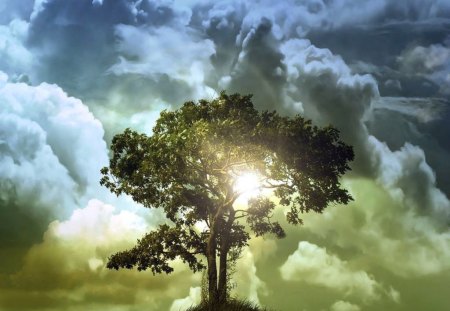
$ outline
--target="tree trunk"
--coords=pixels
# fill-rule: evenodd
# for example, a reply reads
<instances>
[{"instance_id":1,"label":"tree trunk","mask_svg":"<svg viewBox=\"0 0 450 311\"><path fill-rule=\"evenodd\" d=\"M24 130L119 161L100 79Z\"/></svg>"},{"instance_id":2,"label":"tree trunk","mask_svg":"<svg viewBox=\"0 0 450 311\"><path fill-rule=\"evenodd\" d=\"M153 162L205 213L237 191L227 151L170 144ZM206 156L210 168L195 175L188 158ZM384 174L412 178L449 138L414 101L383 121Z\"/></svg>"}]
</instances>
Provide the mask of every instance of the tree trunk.
<instances>
[{"instance_id":1,"label":"tree trunk","mask_svg":"<svg viewBox=\"0 0 450 311\"><path fill-rule=\"evenodd\" d=\"M211 311L214 311L214 306L218 306L219 298L217 284L217 273L216 256L217 242L216 235L215 224L212 224L211 229L210 236L207 245L206 256L207 254L208 272L208 298Z\"/></svg>"},{"instance_id":2,"label":"tree trunk","mask_svg":"<svg viewBox=\"0 0 450 311\"><path fill-rule=\"evenodd\" d=\"M227 286L228 276L227 264L228 266L227 257L230 246L229 240L230 238L231 228L235 218L235 212L231 210L229 217L223 229L223 233L221 237L220 253L220 257L219 261L220 265L219 275L218 292L219 298L219 303L224 303L228 297L228 290Z\"/></svg>"},{"instance_id":3,"label":"tree trunk","mask_svg":"<svg viewBox=\"0 0 450 311\"><path fill-rule=\"evenodd\" d=\"M222 241L220 257L219 261L220 265L219 275L218 292L219 297L218 298L220 303L222 303L226 301L227 297L227 273L228 275L227 268L227 256L228 252L227 248L224 244Z\"/></svg>"}]
</instances>

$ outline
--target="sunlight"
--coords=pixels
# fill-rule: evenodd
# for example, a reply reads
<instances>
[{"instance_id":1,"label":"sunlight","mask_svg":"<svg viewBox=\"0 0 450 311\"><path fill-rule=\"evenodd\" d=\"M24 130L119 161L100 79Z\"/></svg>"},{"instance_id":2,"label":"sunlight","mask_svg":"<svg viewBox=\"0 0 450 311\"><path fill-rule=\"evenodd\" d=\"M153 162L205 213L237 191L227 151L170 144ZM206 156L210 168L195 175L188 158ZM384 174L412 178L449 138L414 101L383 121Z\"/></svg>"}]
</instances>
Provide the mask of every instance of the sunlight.
<instances>
[{"instance_id":1,"label":"sunlight","mask_svg":"<svg viewBox=\"0 0 450 311\"><path fill-rule=\"evenodd\" d=\"M261 177L257 174L253 172L246 172L237 176L233 186L235 192L240 193L239 200L242 201L247 202L250 198L258 196L260 194L261 186Z\"/></svg>"}]
</instances>

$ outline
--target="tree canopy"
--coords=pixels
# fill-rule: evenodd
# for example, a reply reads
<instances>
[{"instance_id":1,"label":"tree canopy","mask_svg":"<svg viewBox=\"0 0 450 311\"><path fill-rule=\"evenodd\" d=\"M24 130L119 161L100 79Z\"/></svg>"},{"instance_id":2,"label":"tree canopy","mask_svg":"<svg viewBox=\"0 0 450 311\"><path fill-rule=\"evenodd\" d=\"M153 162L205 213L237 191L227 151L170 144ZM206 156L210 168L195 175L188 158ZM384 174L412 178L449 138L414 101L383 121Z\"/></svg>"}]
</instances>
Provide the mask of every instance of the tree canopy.
<instances>
[{"instance_id":1,"label":"tree canopy","mask_svg":"<svg viewBox=\"0 0 450 311\"><path fill-rule=\"evenodd\" d=\"M251 100L251 96L221 94L218 98L211 100L201 100L197 103L190 101L177 110L161 112L151 135L142 134L128 129L114 137L111 147L112 153L109 167L103 168L101 183L118 195L125 193L146 207L163 209L169 221L140 239L134 248L113 255L109 258L108 267L117 269L136 267L140 270L150 269L153 273L172 272L171 261L180 257L194 272L208 268L208 292L210 301L219 302L226 298L227 267L231 252L246 246L252 232L257 236L272 234L279 238L285 237L285 233L280 223L273 219L273 210L279 206L285 208L287 222L295 225L302 224L302 214L312 211L320 213L331 203L347 204L352 198L346 190L341 188L339 179L349 168L348 162L354 159L353 148L340 140L339 131L332 126L318 127L299 115L289 117L280 115L274 111L257 111ZM244 193L236 185L240 176L251 173L258 178L258 189L270 189L270 195L259 195L248 200L248 208L237 209L235 202ZM221 267L217 271L217 257ZM201 255L207 257L205 263Z\"/></svg>"}]
</instances>

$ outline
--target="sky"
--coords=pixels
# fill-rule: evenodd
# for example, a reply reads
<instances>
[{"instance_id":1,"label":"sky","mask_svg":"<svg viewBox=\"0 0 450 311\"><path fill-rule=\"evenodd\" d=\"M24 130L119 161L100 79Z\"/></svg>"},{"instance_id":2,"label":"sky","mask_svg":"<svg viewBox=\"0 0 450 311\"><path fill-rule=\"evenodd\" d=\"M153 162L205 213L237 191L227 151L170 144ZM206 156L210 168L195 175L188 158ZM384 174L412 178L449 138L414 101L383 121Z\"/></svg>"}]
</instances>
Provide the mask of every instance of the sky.
<instances>
[{"instance_id":1,"label":"sky","mask_svg":"<svg viewBox=\"0 0 450 311\"><path fill-rule=\"evenodd\" d=\"M314 0L256 1L184 0L174 1L130 0L0 0L0 311L57 311L101 310L124 311L157 310L178 311L199 301L201 274L194 274L178 260L173 274L152 276L151 272L111 271L104 266L109 255L132 246L136 240L165 220L159 210L143 208L125 196L117 198L99 185L100 169L107 165L111 138L128 127L149 135L161 110L178 108L187 100L212 99L222 90L251 94L258 110L276 110L285 115L301 114L318 125L335 125L341 132L342 139L353 146L357 157L341 183L356 199L347 206L331 206L322 214L307 214L301 227L286 226L286 239L254 238L239 260L234 274L235 294L279 311L397 311L449 310L450 267L450 0Z\"/></svg>"}]
</instances>

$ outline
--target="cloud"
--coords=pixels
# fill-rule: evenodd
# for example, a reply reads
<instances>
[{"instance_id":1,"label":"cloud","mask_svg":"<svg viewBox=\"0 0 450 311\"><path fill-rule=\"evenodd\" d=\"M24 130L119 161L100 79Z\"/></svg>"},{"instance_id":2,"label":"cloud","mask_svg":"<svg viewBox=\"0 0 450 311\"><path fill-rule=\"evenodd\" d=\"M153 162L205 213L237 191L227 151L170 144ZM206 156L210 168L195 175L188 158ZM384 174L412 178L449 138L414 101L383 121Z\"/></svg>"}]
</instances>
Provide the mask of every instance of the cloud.
<instances>
[{"instance_id":1,"label":"cloud","mask_svg":"<svg viewBox=\"0 0 450 311\"><path fill-rule=\"evenodd\" d=\"M143 219L133 213L126 211L116 212L114 207L97 200L91 200L85 208L75 210L67 221L53 221L45 232L43 242L33 247L26 256L24 266L20 272L12 277L16 284L30 288L44 287L40 283L45 281L47 288L52 289L68 287L72 287L74 283L82 283L86 275L104 270L106 264L105 259L112 249L116 251L129 246L131 242L142 236L149 227ZM48 271L37 268L41 264L47 264L53 267L51 276ZM65 275L73 274L70 279L65 279ZM71 254L70 258L65 256Z\"/></svg>"},{"instance_id":2,"label":"cloud","mask_svg":"<svg viewBox=\"0 0 450 311\"><path fill-rule=\"evenodd\" d=\"M25 206L34 201L34 204L44 208L57 210L74 203L74 197L69 195L76 190L76 185L69 175L67 170L60 163L50 147L45 142L46 134L36 123L25 120L11 114L2 113L0 116L2 137L2 163L0 167L2 186L2 201L7 202L14 201L21 206ZM65 193L70 193L68 195L64 196Z\"/></svg>"},{"instance_id":3,"label":"cloud","mask_svg":"<svg viewBox=\"0 0 450 311\"><path fill-rule=\"evenodd\" d=\"M314 46L307 40L291 39L281 45L280 50L284 56L283 62L287 69L287 84L285 90L285 95L288 102L300 103L305 115L319 124L324 125L332 124L342 132L343 139L354 146L357 157L353 165L360 173L370 171L370 163L366 162L369 157L369 148L367 144L368 131L363 122L364 115L370 110L372 100L378 98L379 94L376 81L369 75L354 75L341 57L334 55L327 49L321 49Z\"/></svg>"},{"instance_id":4,"label":"cloud","mask_svg":"<svg viewBox=\"0 0 450 311\"><path fill-rule=\"evenodd\" d=\"M62 89L55 85L43 84L36 86L31 86L24 83L11 83L3 72L0 84L0 212L4 225L0 226L2 251L1 261L5 268L15 267L20 263L18 259L30 245L38 240L49 221L59 217L66 217L81 204L86 204L87 200L94 196L106 198L105 191L100 189L98 182L100 177L99 171L108 161L106 146L103 136L103 129L101 124L80 100L68 96ZM14 252L14 255L6 256L5 252Z\"/></svg>"},{"instance_id":5,"label":"cloud","mask_svg":"<svg viewBox=\"0 0 450 311\"><path fill-rule=\"evenodd\" d=\"M28 33L28 29L29 25L25 20L15 19L6 25L0 25L0 70L6 73L15 79L28 79L20 75L31 75L31 70L34 63L32 52L27 49L25 43Z\"/></svg>"},{"instance_id":6,"label":"cloud","mask_svg":"<svg viewBox=\"0 0 450 311\"><path fill-rule=\"evenodd\" d=\"M435 44L428 47L417 46L412 49L407 50L403 52L401 56L399 56L399 61L404 70L410 73L421 74L431 73L437 70L441 70L445 68L448 64L450 60L450 50L446 47L440 44Z\"/></svg>"},{"instance_id":7,"label":"cloud","mask_svg":"<svg viewBox=\"0 0 450 311\"><path fill-rule=\"evenodd\" d=\"M360 173L376 176L377 180L392 193L394 191L408 192L406 199L411 207L428 210L432 214L448 219L450 209L448 199L436 186L436 179L435 174L425 159L423 149L406 144L399 152L391 151L387 146L380 148L383 144L376 138L370 135L364 120L371 117L374 103L385 102L384 98L379 97L376 81L369 75L354 75L342 59L325 49L318 49L305 40L291 40L282 45L281 50L285 56L284 62L287 68L289 85L285 94L294 102L301 102L306 116L321 124L332 124L341 130L343 139L353 145L357 154L356 163L352 166ZM401 107L390 105L388 109L400 111L414 115L421 120L418 112L423 111L428 114L428 120L433 117L433 108L439 105L428 105L422 110L417 110L414 100L408 99L407 104ZM406 155L412 147L418 152L417 161ZM391 164L402 167L398 170L392 170ZM396 171L397 177L392 176Z\"/></svg>"},{"instance_id":8,"label":"cloud","mask_svg":"<svg viewBox=\"0 0 450 311\"><path fill-rule=\"evenodd\" d=\"M414 75L424 76L440 86L440 93L444 95L450 95L450 76L449 72L450 68L450 49L447 45L437 44L433 44L427 47L417 46L407 49L397 58L400 65L400 70L407 74Z\"/></svg>"},{"instance_id":9,"label":"cloud","mask_svg":"<svg viewBox=\"0 0 450 311\"><path fill-rule=\"evenodd\" d=\"M0 115L10 126L4 128L2 140L4 160L12 164L9 168L15 167L14 171L8 173L6 165L1 175L3 180L11 180L19 189L23 187L24 192L18 191L18 197L27 197L26 192L34 192L39 196L45 196L53 192L59 196L74 201L90 190L90 186L96 185L100 177L99 169L108 162L106 144L103 139L104 132L101 124L80 100L68 96L62 89L55 85L43 84L34 87L23 83L3 83L0 87L0 98L2 105L0 109ZM58 202L46 201L49 206ZM42 189L35 192L34 188Z\"/></svg>"},{"instance_id":10,"label":"cloud","mask_svg":"<svg viewBox=\"0 0 450 311\"><path fill-rule=\"evenodd\" d=\"M285 1L183 1L183 5L171 1L109 0L43 0L33 1L0 1L0 67L9 77L2 74L0 92L0 164L1 272L20 269L22 254L31 243L37 243L27 255L27 265L16 276L16 285L5 275L0 275L2 303L13 309L14 302L29 303L29 308L80 310L93 309L128 310L145 304L168 310L174 300L192 291L185 301L193 299L198 278L147 278L129 271L111 273L102 268L111 246L93 238L83 239L81 233L68 234L74 249L65 244L63 234L47 227L49 219L64 219L91 197L103 198L107 195L98 188L98 169L108 161L105 140L128 126L149 133L160 110L177 108L184 101L200 97L210 98L221 89L255 94L255 102L260 109L276 109L287 115L300 113L322 125L333 124L339 128L345 141L355 146L356 158L352 172L344 181L356 199L350 206L330 208L322 215L308 215L301 231L317 249L309 255L327 258L349 279L361 273L358 290L348 286L314 295L315 286L308 283L272 280L273 262L286 263L287 256L301 252L287 249L306 237L292 234L284 241L252 242L250 253L245 253L236 275L239 294L266 303L265 291L290 309L299 302L285 302L289 289L302 291L305 300L321 297L320 302L301 305L310 310L357 310L361 304L351 295L340 300L346 291L363 291L363 279L368 285L364 295L370 296L370 288L386 299L363 305L365 310L390 309L401 293L403 304L397 308L422 309L423 304L445 300L441 290L448 282L449 244L448 227L450 183L448 158L450 154L447 97L449 2L444 0L389 1L319 0ZM98 232L74 219L67 220L92 235L111 238L100 218L111 219L121 211L110 211L97 201L79 217L87 222L92 215L103 229ZM18 288L32 273L32 261L46 269L49 279L64 288L40 291L35 288L26 293ZM414 294L420 288L429 290L420 302ZM65 261L82 270L79 277L66 265ZM78 241L82 241L87 256L77 253ZM50 228L68 228L66 222L60 220ZM47 228L48 232L42 243L38 241ZM152 224L156 213L145 218ZM120 207L132 203L123 198ZM395 284L395 290L380 284ZM173 288L181 281L183 289ZM115 307L104 301L116 301ZM286 290L275 291L277 285Z\"/></svg>"},{"instance_id":11,"label":"cloud","mask_svg":"<svg viewBox=\"0 0 450 311\"><path fill-rule=\"evenodd\" d=\"M282 55L279 51L278 44L273 35L272 30L273 24L269 19L262 17L258 24L251 28L247 33L241 30L241 32L236 39L240 50L236 60L229 75L223 76L218 85L232 92L249 93L254 94L255 105L260 109L269 109L276 107L283 109L281 97L281 89L285 82L285 69L282 63Z\"/></svg>"},{"instance_id":12,"label":"cloud","mask_svg":"<svg viewBox=\"0 0 450 311\"><path fill-rule=\"evenodd\" d=\"M344 301L337 301L331 306L330 311L359 311L362 309L357 305L355 305L351 303Z\"/></svg>"},{"instance_id":13,"label":"cloud","mask_svg":"<svg viewBox=\"0 0 450 311\"><path fill-rule=\"evenodd\" d=\"M145 219L129 211L119 211L112 206L97 200L90 200L86 207L75 210L68 220L52 222L45 233L42 242L33 246L26 255L21 270L8 278L9 289L0 291L0 304L9 310L21 310L31 308L38 310L59 310L69 303L74 310L82 310L87 308L129 310L131 306L153 310L168 308L168 302L188 289L193 280L189 271L181 262L175 262L176 270L172 275L151 276L150 272L126 271L109 271L105 266L108 257L115 252L131 246L140 237L147 231L153 228ZM37 295L47 299L36 299Z\"/></svg>"},{"instance_id":14,"label":"cloud","mask_svg":"<svg viewBox=\"0 0 450 311\"><path fill-rule=\"evenodd\" d=\"M419 123L427 123L441 119L443 117L443 113L448 109L445 101L441 99L431 98L398 97L383 97L373 102L372 109L383 109L398 112L404 115L412 118Z\"/></svg>"},{"instance_id":15,"label":"cloud","mask_svg":"<svg viewBox=\"0 0 450 311\"><path fill-rule=\"evenodd\" d=\"M305 227L316 235L321 237L328 245L333 245L343 249L352 249L354 256L353 261L367 260L367 266L381 267L397 277L413 280L426 276L433 277L448 270L450 261L450 235L445 226L435 219L410 207L408 202L398 200L385 187L370 180L358 179L345 182L346 188L350 190L356 201L345 207L330 208L322 215L310 215L305 221ZM388 294L395 299L395 293Z\"/></svg>"},{"instance_id":16,"label":"cloud","mask_svg":"<svg viewBox=\"0 0 450 311\"><path fill-rule=\"evenodd\" d=\"M383 291L382 286L374 278L364 271L352 268L348 262L342 260L335 255L329 254L326 250L306 241L301 241L298 245L298 249L292 254L288 258L285 263L281 266L280 271L283 279L287 281L301 281L316 285L323 286L339 292L343 294L347 297L349 296L367 302L380 299Z\"/></svg>"},{"instance_id":17,"label":"cloud","mask_svg":"<svg viewBox=\"0 0 450 311\"><path fill-rule=\"evenodd\" d=\"M199 287L191 287L189 291L189 295L187 297L179 299L174 300L170 308L170 311L180 311L188 309L188 308L199 304L201 300L201 288Z\"/></svg>"},{"instance_id":18,"label":"cloud","mask_svg":"<svg viewBox=\"0 0 450 311\"><path fill-rule=\"evenodd\" d=\"M207 39L201 39L199 35L192 30L190 32L184 31L185 27L177 29L167 27L151 28L137 28L133 26L125 25L119 25L114 29L119 41L118 46L118 50L120 57L120 61L112 66L109 71L117 75L132 74L138 74L151 77L157 80L162 74L171 78L169 79L181 80L194 90L194 97L198 99L210 96L214 96L215 92L212 89L205 86L205 77L212 68L209 62L210 56L214 54L215 50L211 41Z\"/></svg>"},{"instance_id":19,"label":"cloud","mask_svg":"<svg viewBox=\"0 0 450 311\"><path fill-rule=\"evenodd\" d=\"M206 77L211 68L209 58L214 52L214 45L200 33L188 25L193 11L188 7L166 1L121 1L104 0L100 3L89 0L74 1L50 0L48 1L37 1L30 19L26 45L32 51L36 65L33 72L33 82L38 83L43 82L56 83L69 94L81 99L101 121L105 126L107 142L116 133L135 124L129 122L133 115L143 113L151 114L162 109L161 104L165 107L177 106L192 98L213 97L216 92L207 86ZM141 127L148 128L148 124Z\"/></svg>"},{"instance_id":20,"label":"cloud","mask_svg":"<svg viewBox=\"0 0 450 311\"><path fill-rule=\"evenodd\" d=\"M436 177L431 167L427 164L423 150L416 146L409 144L405 144L400 150L392 152L385 144L381 143L373 137L369 138L374 147L374 153L373 158L375 163L377 161L378 173L377 181L384 186L396 200L403 201L405 205L422 212L427 211L447 224L450 217L450 202L444 193L436 187Z\"/></svg>"},{"instance_id":21,"label":"cloud","mask_svg":"<svg viewBox=\"0 0 450 311\"><path fill-rule=\"evenodd\" d=\"M266 1L266 9L262 10L267 16L274 16L279 23L284 34L290 34L290 37L295 37L294 33L299 36L304 36L310 31L317 28L326 29L343 27L354 24L369 23L376 18L385 5L385 1L367 1L358 4L350 0L328 2L319 0L308 0L297 3L293 1L270 6L270 1Z\"/></svg>"},{"instance_id":22,"label":"cloud","mask_svg":"<svg viewBox=\"0 0 450 311\"><path fill-rule=\"evenodd\" d=\"M418 0L414 1L401 1L393 2L385 1L385 11L383 15L383 21L389 21L393 19L400 21L421 21L438 18L446 18L450 12L450 6L447 1L441 0Z\"/></svg>"},{"instance_id":23,"label":"cloud","mask_svg":"<svg viewBox=\"0 0 450 311\"><path fill-rule=\"evenodd\" d=\"M365 123L368 128L371 135L381 142L385 142L391 151L400 150L406 143L420 147L423 150L426 163L432 168L436 178L435 186L448 196L450 195L450 186L449 188L450 176L446 173L450 168L450 164L446 160L450 155L450 145L444 133L448 133L450 129L448 121L450 114L447 100L436 98L392 97L381 97L380 99L373 102L372 110Z\"/></svg>"},{"instance_id":24,"label":"cloud","mask_svg":"<svg viewBox=\"0 0 450 311\"><path fill-rule=\"evenodd\" d=\"M9 24L12 20L17 19L26 20L30 15L33 9L33 5L32 1L28 0L18 0L14 1L0 1L0 24Z\"/></svg>"},{"instance_id":25,"label":"cloud","mask_svg":"<svg viewBox=\"0 0 450 311\"><path fill-rule=\"evenodd\" d=\"M94 3L90 0L72 1L54 0L36 2L31 18L28 40L28 45L32 47L40 65L38 72L41 81L56 82L66 90L80 96L91 90L93 86L100 87L104 73L118 60L119 53L114 47L116 26L120 25L156 27L163 26L185 26L191 15L189 9L176 7L167 2L143 1L118 1L106 0L100 5Z\"/></svg>"},{"instance_id":26,"label":"cloud","mask_svg":"<svg viewBox=\"0 0 450 311\"><path fill-rule=\"evenodd\" d=\"M266 283L261 280L257 275L257 270L254 257L250 249L246 248L243 252L241 256L238 260L235 267L237 272L232 277L232 282L236 285L230 294L235 295L241 299L247 299L252 302L259 304L260 302L260 295L266 295Z\"/></svg>"},{"instance_id":27,"label":"cloud","mask_svg":"<svg viewBox=\"0 0 450 311\"><path fill-rule=\"evenodd\" d=\"M447 18L450 11L450 6L444 0L422 1L402 1L394 2L383 0L369 0L361 3L353 0L324 1L320 0L286 1L274 3L273 1L266 0L255 3L240 1L217 1L210 5L207 1L198 5L197 9L207 11L205 25L209 26L213 24L218 28L229 28L234 27L236 22L242 22L241 30L244 35L248 33L260 23L262 17L267 18L274 26L274 33L277 38L292 38L305 37L312 31L333 31L340 28L348 28L356 25L361 26L367 26L391 23L401 23L433 20L440 17Z\"/></svg>"}]
</instances>

